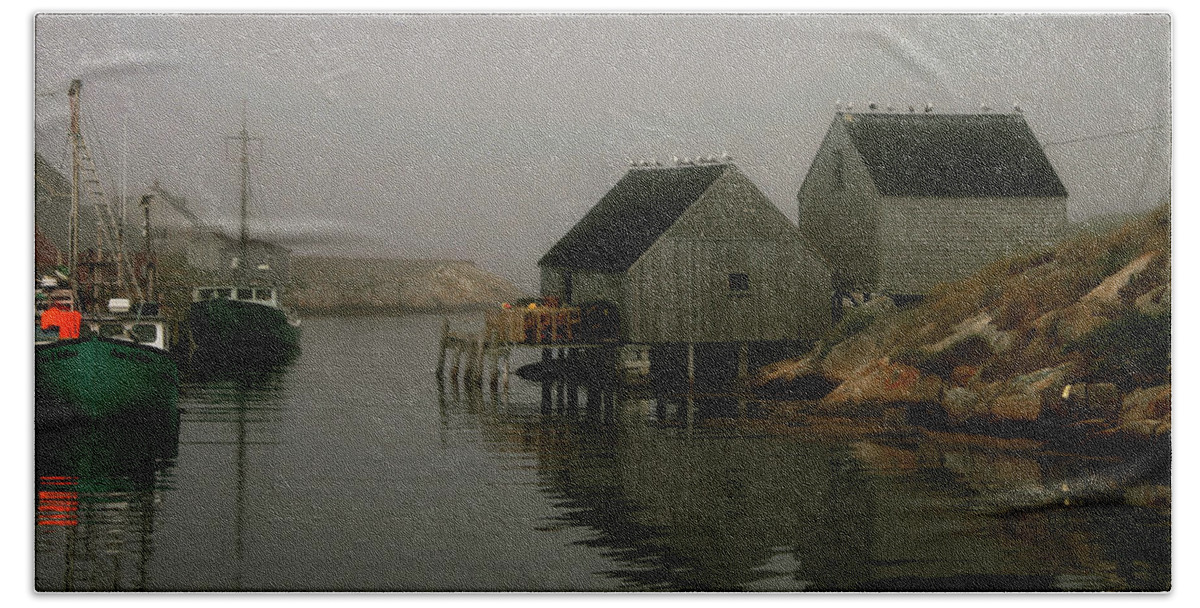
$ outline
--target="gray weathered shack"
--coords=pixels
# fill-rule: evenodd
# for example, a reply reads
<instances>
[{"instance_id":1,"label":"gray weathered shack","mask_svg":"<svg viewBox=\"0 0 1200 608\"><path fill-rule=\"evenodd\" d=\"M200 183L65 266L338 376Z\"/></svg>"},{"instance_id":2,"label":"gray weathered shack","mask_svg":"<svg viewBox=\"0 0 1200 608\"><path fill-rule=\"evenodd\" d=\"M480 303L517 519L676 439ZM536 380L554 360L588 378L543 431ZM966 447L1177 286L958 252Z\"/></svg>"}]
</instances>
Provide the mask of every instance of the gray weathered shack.
<instances>
[{"instance_id":1,"label":"gray weathered shack","mask_svg":"<svg viewBox=\"0 0 1200 608\"><path fill-rule=\"evenodd\" d=\"M835 289L841 293L857 292L920 296L939 283L961 279L999 258L1052 243L1062 236L1066 221L1067 192L1021 114L837 113L798 192L800 229L831 264Z\"/></svg>"},{"instance_id":2,"label":"gray weathered shack","mask_svg":"<svg viewBox=\"0 0 1200 608\"><path fill-rule=\"evenodd\" d=\"M637 167L630 169L600 201L540 259L541 293L571 303L606 301L618 305L621 341L642 344L810 340L820 336L830 326L832 285L828 265L809 247L798 230L734 164L715 162L667 167Z\"/></svg>"}]
</instances>

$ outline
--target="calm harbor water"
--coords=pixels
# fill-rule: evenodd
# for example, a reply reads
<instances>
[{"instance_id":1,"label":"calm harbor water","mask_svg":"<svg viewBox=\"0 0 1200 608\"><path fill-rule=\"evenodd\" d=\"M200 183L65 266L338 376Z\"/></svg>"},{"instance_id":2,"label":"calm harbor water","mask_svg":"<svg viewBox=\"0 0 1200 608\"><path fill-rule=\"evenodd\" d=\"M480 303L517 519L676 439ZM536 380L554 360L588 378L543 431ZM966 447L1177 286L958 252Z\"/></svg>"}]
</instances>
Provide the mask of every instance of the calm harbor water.
<instances>
[{"instance_id":1,"label":"calm harbor water","mask_svg":"<svg viewBox=\"0 0 1200 608\"><path fill-rule=\"evenodd\" d=\"M577 408L543 407L541 386L513 377L508 393L439 389L433 373L442 318L429 316L305 319L301 356L281 371L189 381L182 388L179 425L143 430L94 428L38 435L37 446L36 588L40 590L259 591L294 590L916 590L930 589L1155 590L1170 586L1170 518L1163 510L1119 505L1096 505L1000 515L977 512L968 507L979 492L1079 473L1080 458L1041 450L1027 442L977 441L920 432L866 436L774 423L772 414L790 405L720 398L701 399L690 414L682 401L645 393L618 394L613 401L582 397ZM532 350L513 364L535 360Z\"/></svg>"}]
</instances>

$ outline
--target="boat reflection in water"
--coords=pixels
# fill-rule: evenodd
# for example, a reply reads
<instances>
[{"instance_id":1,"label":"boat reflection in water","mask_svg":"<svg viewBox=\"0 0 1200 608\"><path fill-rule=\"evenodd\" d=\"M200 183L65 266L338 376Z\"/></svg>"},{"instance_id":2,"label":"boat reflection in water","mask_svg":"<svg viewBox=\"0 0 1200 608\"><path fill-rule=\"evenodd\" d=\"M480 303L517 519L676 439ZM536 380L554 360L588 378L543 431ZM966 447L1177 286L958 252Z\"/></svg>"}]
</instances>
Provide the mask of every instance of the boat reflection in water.
<instances>
[{"instance_id":1,"label":"boat reflection in water","mask_svg":"<svg viewBox=\"0 0 1200 608\"><path fill-rule=\"evenodd\" d=\"M179 425L174 411L157 419L144 419L135 425L122 421L98 421L60 429L38 429L35 441L36 508L36 539L35 584L38 591L100 590L145 590L147 585L156 511L161 492L168 487L178 449Z\"/></svg>"},{"instance_id":2,"label":"boat reflection in water","mask_svg":"<svg viewBox=\"0 0 1200 608\"><path fill-rule=\"evenodd\" d=\"M1029 441L976 438L920 430L887 411L872 426L806 415L804 403L769 402L733 395L671 395L546 384L539 404L512 402L505 397L469 389L444 394L443 412L461 408L477 418L486 443L498 452L522 451L534 455L542 489L562 512L545 529L581 528L590 535L584 543L620 564L605 574L632 590L961 590L965 591L1146 590L1170 588L1169 513L1120 505L1057 509L998 516L977 513L970 508L976 496L996 489L1073 474L1080 459L1052 453ZM1138 530L1136 535L1111 534L1111 530Z\"/></svg>"}]
</instances>

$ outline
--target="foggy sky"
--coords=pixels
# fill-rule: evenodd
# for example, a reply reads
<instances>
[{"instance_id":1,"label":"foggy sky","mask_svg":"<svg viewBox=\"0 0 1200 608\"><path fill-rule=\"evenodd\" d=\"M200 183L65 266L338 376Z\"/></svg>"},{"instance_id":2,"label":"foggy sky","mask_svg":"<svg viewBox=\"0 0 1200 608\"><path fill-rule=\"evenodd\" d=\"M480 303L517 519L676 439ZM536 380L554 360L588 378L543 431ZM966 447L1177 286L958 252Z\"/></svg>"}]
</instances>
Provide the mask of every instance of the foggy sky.
<instances>
[{"instance_id":1,"label":"foggy sky","mask_svg":"<svg viewBox=\"0 0 1200 608\"><path fill-rule=\"evenodd\" d=\"M244 102L249 131L263 138L252 149L253 194L250 230L253 236L283 236L297 254L469 258L533 291L537 259L625 173L629 159L728 154L783 212L796 221L796 193L840 101L864 110L869 101L905 110L931 102L938 112L978 112L982 103L1005 112L1017 102L1068 190L1070 219L1155 205L1169 188L1171 23L1167 16L723 15L394 15L41 15L35 28L35 147L52 165L69 161L66 88L74 77L83 80L84 134L114 190L123 179L132 197L155 181L188 198L198 216L233 230L237 209L235 146L225 139L240 129Z\"/></svg>"}]
</instances>

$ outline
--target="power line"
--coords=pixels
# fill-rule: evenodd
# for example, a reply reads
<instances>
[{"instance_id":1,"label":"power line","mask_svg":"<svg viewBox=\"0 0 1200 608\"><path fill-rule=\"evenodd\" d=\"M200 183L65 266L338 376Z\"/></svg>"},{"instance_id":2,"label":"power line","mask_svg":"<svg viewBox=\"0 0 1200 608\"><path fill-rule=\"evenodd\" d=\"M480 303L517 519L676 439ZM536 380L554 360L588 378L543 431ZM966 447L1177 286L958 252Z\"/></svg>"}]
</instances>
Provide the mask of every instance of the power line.
<instances>
[{"instance_id":1,"label":"power line","mask_svg":"<svg viewBox=\"0 0 1200 608\"><path fill-rule=\"evenodd\" d=\"M1168 126L1165 122L1136 129L1125 130L1068 139L1043 143L1043 148L1054 146L1108 138L1141 133L1159 129Z\"/></svg>"}]
</instances>

